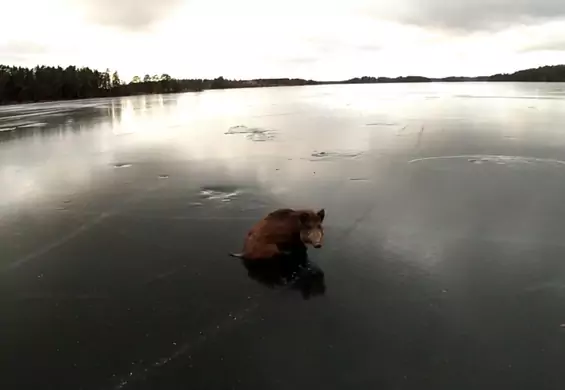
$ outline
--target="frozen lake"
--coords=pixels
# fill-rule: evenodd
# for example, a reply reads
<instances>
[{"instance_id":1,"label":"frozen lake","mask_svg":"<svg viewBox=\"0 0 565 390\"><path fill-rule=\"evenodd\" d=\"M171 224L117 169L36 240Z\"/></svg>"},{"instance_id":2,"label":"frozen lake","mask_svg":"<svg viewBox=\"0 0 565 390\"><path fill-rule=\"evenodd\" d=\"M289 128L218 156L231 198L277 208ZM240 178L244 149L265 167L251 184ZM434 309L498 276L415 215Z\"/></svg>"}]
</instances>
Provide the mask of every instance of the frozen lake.
<instances>
[{"instance_id":1,"label":"frozen lake","mask_svg":"<svg viewBox=\"0 0 565 390\"><path fill-rule=\"evenodd\" d=\"M561 389L565 388L565 84L475 83L434 83L270 88L117 98L0 107L0 360L2 389L354 389ZM325 247L310 251L310 260L323 270L326 277L269 284L226 253L240 250L247 229L258 219L278 207L326 208Z\"/></svg>"}]
</instances>

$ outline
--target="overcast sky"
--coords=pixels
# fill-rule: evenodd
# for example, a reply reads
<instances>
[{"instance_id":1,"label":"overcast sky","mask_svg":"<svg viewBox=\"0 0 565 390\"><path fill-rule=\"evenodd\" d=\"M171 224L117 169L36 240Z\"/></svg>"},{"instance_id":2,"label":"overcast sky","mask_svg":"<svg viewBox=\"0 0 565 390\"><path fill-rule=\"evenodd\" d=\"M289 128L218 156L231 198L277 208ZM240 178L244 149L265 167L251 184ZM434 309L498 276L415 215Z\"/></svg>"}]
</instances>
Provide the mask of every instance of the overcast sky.
<instances>
[{"instance_id":1,"label":"overcast sky","mask_svg":"<svg viewBox=\"0 0 565 390\"><path fill-rule=\"evenodd\" d=\"M452 75L483 75L545 65L565 63L565 0L168 0L0 0L3 17L0 26L0 63L27 66L39 64L88 66L100 69L117 69L126 81L135 75L170 73L173 77L206 78L302 77L322 80L347 78L366 75L375 76L421 75L434 77Z\"/></svg>"}]
</instances>

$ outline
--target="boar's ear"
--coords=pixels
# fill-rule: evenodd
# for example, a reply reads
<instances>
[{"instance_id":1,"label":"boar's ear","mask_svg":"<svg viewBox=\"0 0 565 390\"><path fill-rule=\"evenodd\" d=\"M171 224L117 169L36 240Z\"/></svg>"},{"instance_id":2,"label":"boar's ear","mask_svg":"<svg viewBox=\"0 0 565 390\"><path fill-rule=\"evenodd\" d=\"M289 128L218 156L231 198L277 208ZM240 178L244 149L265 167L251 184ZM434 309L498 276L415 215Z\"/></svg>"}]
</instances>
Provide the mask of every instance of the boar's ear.
<instances>
[{"instance_id":1,"label":"boar's ear","mask_svg":"<svg viewBox=\"0 0 565 390\"><path fill-rule=\"evenodd\" d=\"M301 212L299 216L300 221L302 225L307 225L310 219L310 216L308 212Z\"/></svg>"},{"instance_id":2,"label":"boar's ear","mask_svg":"<svg viewBox=\"0 0 565 390\"><path fill-rule=\"evenodd\" d=\"M324 220L325 216L325 209L322 209L317 212L317 216L319 217L321 222Z\"/></svg>"}]
</instances>

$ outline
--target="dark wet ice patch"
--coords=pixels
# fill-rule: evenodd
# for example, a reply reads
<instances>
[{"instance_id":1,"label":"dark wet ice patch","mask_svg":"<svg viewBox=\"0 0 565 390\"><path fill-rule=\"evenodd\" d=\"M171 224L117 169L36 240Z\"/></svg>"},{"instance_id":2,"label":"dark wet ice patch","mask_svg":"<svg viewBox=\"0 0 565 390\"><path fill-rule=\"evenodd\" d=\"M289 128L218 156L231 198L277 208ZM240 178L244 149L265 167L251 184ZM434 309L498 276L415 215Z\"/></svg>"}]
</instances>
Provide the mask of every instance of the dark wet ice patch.
<instances>
[{"instance_id":1,"label":"dark wet ice patch","mask_svg":"<svg viewBox=\"0 0 565 390\"><path fill-rule=\"evenodd\" d=\"M242 125L238 125L229 128L225 135L231 135L235 134L244 135L248 139L252 141L258 142L262 142L271 140L275 138L274 132L273 130L256 127L249 127Z\"/></svg>"},{"instance_id":2,"label":"dark wet ice patch","mask_svg":"<svg viewBox=\"0 0 565 390\"><path fill-rule=\"evenodd\" d=\"M218 201L227 203L231 201L241 194L241 190L237 189L223 188L202 188L199 194L201 198L208 200Z\"/></svg>"},{"instance_id":3,"label":"dark wet ice patch","mask_svg":"<svg viewBox=\"0 0 565 390\"><path fill-rule=\"evenodd\" d=\"M399 125L397 123L389 122L371 122L373 123L369 123L365 124L365 126L376 127L386 127Z\"/></svg>"},{"instance_id":4,"label":"dark wet ice patch","mask_svg":"<svg viewBox=\"0 0 565 390\"><path fill-rule=\"evenodd\" d=\"M266 130L258 128L250 128L246 126L240 125L236 126L231 126L225 134L240 134L261 133L266 131Z\"/></svg>"},{"instance_id":5,"label":"dark wet ice patch","mask_svg":"<svg viewBox=\"0 0 565 390\"><path fill-rule=\"evenodd\" d=\"M70 113L77 110L83 110L100 106L100 104L90 104L83 102L73 103L75 104L57 102L57 103L47 105L46 107L40 107L34 104L29 104L21 106L12 106L15 108L3 107L0 113L0 119L5 121L14 120L20 120L24 118L29 118L43 116L51 116Z\"/></svg>"},{"instance_id":6,"label":"dark wet ice patch","mask_svg":"<svg viewBox=\"0 0 565 390\"><path fill-rule=\"evenodd\" d=\"M311 155L312 159L309 161L326 161L346 159L353 159L361 155L363 152L342 152L334 151L332 152L322 151L320 152L313 152Z\"/></svg>"},{"instance_id":7,"label":"dark wet ice patch","mask_svg":"<svg viewBox=\"0 0 565 390\"><path fill-rule=\"evenodd\" d=\"M496 160L485 158L469 158L467 161L474 164L493 163L495 163L499 165L506 165L506 162L503 160Z\"/></svg>"},{"instance_id":8,"label":"dark wet ice patch","mask_svg":"<svg viewBox=\"0 0 565 390\"><path fill-rule=\"evenodd\" d=\"M263 133L252 133L254 134L250 134L246 135L246 138L252 141L257 142L263 142L272 140L275 138L273 134Z\"/></svg>"},{"instance_id":9,"label":"dark wet ice patch","mask_svg":"<svg viewBox=\"0 0 565 390\"><path fill-rule=\"evenodd\" d=\"M31 123L27 123L22 125L18 125L17 128L39 128L47 126L47 123L43 122L33 122Z\"/></svg>"},{"instance_id":10,"label":"dark wet ice patch","mask_svg":"<svg viewBox=\"0 0 565 390\"><path fill-rule=\"evenodd\" d=\"M29 122L12 123L8 124L10 125L0 126L0 131L12 131L20 129L26 129L41 128L47 126L48 124L44 122L31 122L27 121Z\"/></svg>"},{"instance_id":11,"label":"dark wet ice patch","mask_svg":"<svg viewBox=\"0 0 565 390\"><path fill-rule=\"evenodd\" d=\"M522 156L491 155L490 155L454 155L450 156L439 156L419 158L409 161L409 164L443 160L455 160L466 161L475 164L493 163L499 165L533 164L544 164L561 166L565 166L565 161L555 159L541 158Z\"/></svg>"},{"instance_id":12,"label":"dark wet ice patch","mask_svg":"<svg viewBox=\"0 0 565 390\"><path fill-rule=\"evenodd\" d=\"M132 164L128 163L117 163L116 165L115 163L113 167L117 169L120 168L127 168L132 166Z\"/></svg>"}]
</instances>

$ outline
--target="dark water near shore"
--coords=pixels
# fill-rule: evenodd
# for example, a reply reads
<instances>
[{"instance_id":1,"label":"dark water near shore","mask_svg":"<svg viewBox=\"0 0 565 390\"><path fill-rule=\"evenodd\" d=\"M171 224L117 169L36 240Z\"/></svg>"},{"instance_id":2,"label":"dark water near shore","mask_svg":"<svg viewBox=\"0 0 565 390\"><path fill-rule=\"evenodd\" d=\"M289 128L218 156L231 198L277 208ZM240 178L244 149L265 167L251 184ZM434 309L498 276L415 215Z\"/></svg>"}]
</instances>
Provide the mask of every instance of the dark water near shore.
<instances>
[{"instance_id":1,"label":"dark water near shore","mask_svg":"<svg viewBox=\"0 0 565 390\"><path fill-rule=\"evenodd\" d=\"M0 115L0 389L458 389L564 389L565 376L565 84L445 84L329 86L236 90L2 107ZM324 273L324 278L303 276L286 284L252 273L226 253L240 249L245 232L260 217L278 207L326 208L326 245L310 252L310 261Z\"/></svg>"}]
</instances>

